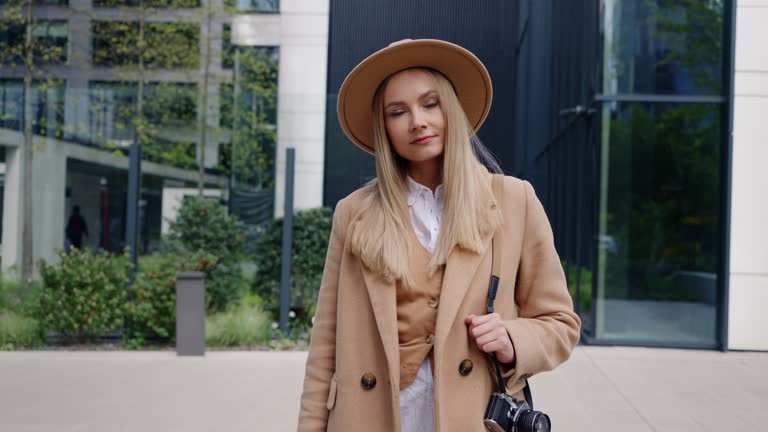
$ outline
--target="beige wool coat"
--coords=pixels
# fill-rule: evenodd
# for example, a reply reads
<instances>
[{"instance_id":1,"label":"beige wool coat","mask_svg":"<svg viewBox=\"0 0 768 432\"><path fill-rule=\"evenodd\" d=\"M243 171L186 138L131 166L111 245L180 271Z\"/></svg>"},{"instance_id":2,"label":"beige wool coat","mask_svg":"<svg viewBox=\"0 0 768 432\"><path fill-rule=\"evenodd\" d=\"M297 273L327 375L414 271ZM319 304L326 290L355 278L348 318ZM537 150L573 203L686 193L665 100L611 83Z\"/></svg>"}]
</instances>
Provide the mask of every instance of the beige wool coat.
<instances>
[{"instance_id":1,"label":"beige wool coat","mask_svg":"<svg viewBox=\"0 0 768 432\"><path fill-rule=\"evenodd\" d=\"M399 353L395 286L367 270L348 250L346 240L350 219L362 203L362 193L356 191L340 201L336 206L306 367L298 426L300 432L322 431L337 432L400 432L399 387ZM516 352L516 367L504 372L508 392L521 399L525 380L535 374L553 369L568 358L579 338L581 321L574 312L560 260L554 247L552 230L541 204L529 182L508 176L504 180L503 200L500 204L504 216L500 285L494 308L503 318ZM490 365L469 334L464 320L469 314L481 315L485 313L491 265L491 234L484 238L485 250L480 254L457 249L449 256L444 272L434 339L435 431L481 432L485 430L482 420L487 403L495 387ZM473 366L467 374L467 364Z\"/></svg>"}]
</instances>

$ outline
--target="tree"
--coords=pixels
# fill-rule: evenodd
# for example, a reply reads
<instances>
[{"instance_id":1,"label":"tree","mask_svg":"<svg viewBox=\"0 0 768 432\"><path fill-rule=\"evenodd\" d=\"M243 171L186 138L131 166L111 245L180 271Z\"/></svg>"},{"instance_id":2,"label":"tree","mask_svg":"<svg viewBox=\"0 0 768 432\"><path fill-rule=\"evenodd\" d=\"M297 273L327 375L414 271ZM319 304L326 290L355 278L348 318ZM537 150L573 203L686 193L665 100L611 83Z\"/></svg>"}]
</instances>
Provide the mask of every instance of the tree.
<instances>
[{"instance_id":1,"label":"tree","mask_svg":"<svg viewBox=\"0 0 768 432\"><path fill-rule=\"evenodd\" d=\"M171 21L159 21L155 18L159 9L173 9L197 6L188 0L141 0L137 2L110 0L105 5L137 12L137 20L93 22L94 39L93 60L94 65L111 67L118 84L105 82L103 99L92 107L92 111L101 109L98 104L112 105L116 129L109 132L128 140L136 140L142 144L145 158L160 163L189 169L195 166L193 129L197 112L196 78L192 74L200 64L198 52L200 33L200 23L178 20L171 14L166 15ZM120 139L105 136L96 138L107 148L124 152L125 146Z\"/></svg>"},{"instance_id":2,"label":"tree","mask_svg":"<svg viewBox=\"0 0 768 432\"><path fill-rule=\"evenodd\" d=\"M66 48L49 41L46 22L35 17L31 0L9 0L0 14L0 33L4 36L0 41L0 54L4 67L21 67L23 71L23 135L20 174L22 186L23 217L22 230L22 255L20 269L22 280L31 281L33 273L33 235L34 215L32 185L33 173L33 137L35 126L33 115L33 86L37 80L37 92L45 91L54 81L47 67L66 60ZM37 126L45 128L47 124L38 122Z\"/></svg>"}]
</instances>

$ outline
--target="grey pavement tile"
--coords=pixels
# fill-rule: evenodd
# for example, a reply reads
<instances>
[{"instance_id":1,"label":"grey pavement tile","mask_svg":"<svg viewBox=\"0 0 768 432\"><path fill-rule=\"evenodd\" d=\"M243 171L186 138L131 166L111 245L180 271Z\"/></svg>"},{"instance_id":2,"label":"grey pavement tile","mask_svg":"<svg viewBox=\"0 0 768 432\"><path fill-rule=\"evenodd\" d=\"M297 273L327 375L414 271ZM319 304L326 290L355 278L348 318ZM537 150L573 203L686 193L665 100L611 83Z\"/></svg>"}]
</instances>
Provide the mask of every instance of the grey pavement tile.
<instances>
[{"instance_id":1,"label":"grey pavement tile","mask_svg":"<svg viewBox=\"0 0 768 432\"><path fill-rule=\"evenodd\" d=\"M0 352L0 432L58 432L147 431L274 431L295 430L306 352L208 352L205 357L178 358L173 351L156 352ZM536 407L550 414L556 431L674 432L736 430L763 431L768 421L768 353L703 351L613 347L577 347L570 360L553 371L535 376L531 380Z\"/></svg>"}]
</instances>

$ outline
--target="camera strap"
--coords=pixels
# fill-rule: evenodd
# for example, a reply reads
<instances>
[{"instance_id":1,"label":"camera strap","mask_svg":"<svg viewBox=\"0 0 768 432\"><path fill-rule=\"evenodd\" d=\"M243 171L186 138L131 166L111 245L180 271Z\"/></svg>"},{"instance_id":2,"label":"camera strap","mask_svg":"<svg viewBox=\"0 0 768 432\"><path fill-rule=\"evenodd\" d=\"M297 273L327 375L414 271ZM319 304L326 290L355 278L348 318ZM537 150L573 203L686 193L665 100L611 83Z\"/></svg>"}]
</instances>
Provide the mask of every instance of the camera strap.
<instances>
[{"instance_id":1,"label":"camera strap","mask_svg":"<svg viewBox=\"0 0 768 432\"><path fill-rule=\"evenodd\" d=\"M499 276L501 268L501 247L503 239L503 231L500 225L492 236L492 272L489 283L488 302L486 314L494 313L494 303L498 289L500 280ZM501 206L502 198L504 174L494 174L492 178L492 189L497 202L497 206ZM495 369L499 393L506 393L506 387L502 376L500 363L495 355L486 354L491 359ZM527 403L533 410L533 403L532 396L528 380L526 378L523 392Z\"/></svg>"}]
</instances>

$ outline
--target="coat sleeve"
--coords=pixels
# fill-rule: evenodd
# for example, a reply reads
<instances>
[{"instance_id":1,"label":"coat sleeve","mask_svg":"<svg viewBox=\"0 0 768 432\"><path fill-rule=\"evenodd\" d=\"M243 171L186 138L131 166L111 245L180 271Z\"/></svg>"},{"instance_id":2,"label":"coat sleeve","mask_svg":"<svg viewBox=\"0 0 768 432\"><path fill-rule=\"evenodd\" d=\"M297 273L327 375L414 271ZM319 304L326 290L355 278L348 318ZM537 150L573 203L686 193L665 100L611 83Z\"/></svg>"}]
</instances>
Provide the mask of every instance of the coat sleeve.
<instances>
[{"instance_id":1,"label":"coat sleeve","mask_svg":"<svg viewBox=\"0 0 768 432\"><path fill-rule=\"evenodd\" d=\"M298 432L325 431L329 412L326 406L332 378L335 371L337 298L340 264L344 248L348 218L342 200L337 205L334 213L330 238L326 256L324 269L318 296L318 303L311 335L309 352L306 364L303 391L301 398L298 425Z\"/></svg>"},{"instance_id":2,"label":"coat sleeve","mask_svg":"<svg viewBox=\"0 0 768 432\"><path fill-rule=\"evenodd\" d=\"M523 181L526 210L524 235L518 270L515 298L519 309L519 318L505 321L505 326L511 338L515 351L515 366L505 370L503 374L509 388L537 373L551 370L569 358L571 351L578 342L580 334L580 319L574 311L561 262L555 248L552 230L545 212L530 183Z\"/></svg>"}]
</instances>

